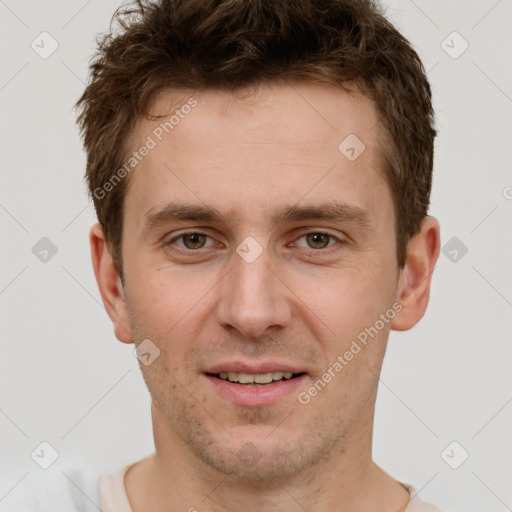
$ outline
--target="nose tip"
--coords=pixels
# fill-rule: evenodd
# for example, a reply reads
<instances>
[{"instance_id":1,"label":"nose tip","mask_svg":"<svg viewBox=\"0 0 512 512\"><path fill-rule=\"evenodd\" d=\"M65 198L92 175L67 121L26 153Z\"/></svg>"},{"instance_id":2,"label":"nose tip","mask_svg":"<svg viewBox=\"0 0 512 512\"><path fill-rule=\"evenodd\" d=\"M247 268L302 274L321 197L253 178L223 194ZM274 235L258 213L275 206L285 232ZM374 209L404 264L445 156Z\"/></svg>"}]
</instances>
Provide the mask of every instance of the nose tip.
<instances>
[{"instance_id":1,"label":"nose tip","mask_svg":"<svg viewBox=\"0 0 512 512\"><path fill-rule=\"evenodd\" d=\"M237 329L244 337L254 339L261 338L269 328L282 327L288 324L291 317L289 305L283 285L270 268L269 256L263 250L260 255L249 263L242 257L236 257L233 269L224 281L217 311L219 322L225 327L231 327Z\"/></svg>"}]
</instances>

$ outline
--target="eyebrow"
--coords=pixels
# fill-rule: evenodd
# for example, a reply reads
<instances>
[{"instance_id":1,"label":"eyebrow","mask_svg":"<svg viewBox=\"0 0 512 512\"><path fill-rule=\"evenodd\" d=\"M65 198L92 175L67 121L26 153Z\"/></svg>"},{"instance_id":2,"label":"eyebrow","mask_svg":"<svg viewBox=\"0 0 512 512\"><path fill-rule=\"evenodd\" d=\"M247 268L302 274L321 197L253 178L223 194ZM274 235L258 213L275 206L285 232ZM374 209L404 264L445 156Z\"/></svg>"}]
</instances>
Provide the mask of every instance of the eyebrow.
<instances>
[{"instance_id":1,"label":"eyebrow","mask_svg":"<svg viewBox=\"0 0 512 512\"><path fill-rule=\"evenodd\" d=\"M357 206L338 202L327 202L316 205L300 206L294 205L269 215L268 219L272 225L280 223L307 220L332 220L357 224L362 228L370 228L371 220L368 211ZM170 202L160 210L154 211L155 206L146 212L144 229L153 229L177 221L191 221L217 223L226 223L236 215L235 210L224 215L216 208L205 205L197 205L175 202Z\"/></svg>"}]
</instances>

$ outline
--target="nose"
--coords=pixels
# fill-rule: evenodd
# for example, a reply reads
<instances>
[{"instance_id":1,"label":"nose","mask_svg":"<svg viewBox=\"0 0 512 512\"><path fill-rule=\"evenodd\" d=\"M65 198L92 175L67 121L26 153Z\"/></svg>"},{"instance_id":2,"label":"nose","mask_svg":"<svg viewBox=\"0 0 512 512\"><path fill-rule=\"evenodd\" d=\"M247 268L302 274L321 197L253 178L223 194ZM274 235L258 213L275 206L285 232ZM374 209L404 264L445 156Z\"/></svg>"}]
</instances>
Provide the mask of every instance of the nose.
<instances>
[{"instance_id":1,"label":"nose","mask_svg":"<svg viewBox=\"0 0 512 512\"><path fill-rule=\"evenodd\" d=\"M289 298L291 294L283 282L278 276L278 272L271 266L270 255L265 249L255 260L249 263L237 253L233 253L233 267L221 284L222 288L217 310L218 321L225 328L231 327L237 329L244 337L257 338L263 335L270 328L285 327L290 321L291 317L290 302Z\"/></svg>"}]
</instances>

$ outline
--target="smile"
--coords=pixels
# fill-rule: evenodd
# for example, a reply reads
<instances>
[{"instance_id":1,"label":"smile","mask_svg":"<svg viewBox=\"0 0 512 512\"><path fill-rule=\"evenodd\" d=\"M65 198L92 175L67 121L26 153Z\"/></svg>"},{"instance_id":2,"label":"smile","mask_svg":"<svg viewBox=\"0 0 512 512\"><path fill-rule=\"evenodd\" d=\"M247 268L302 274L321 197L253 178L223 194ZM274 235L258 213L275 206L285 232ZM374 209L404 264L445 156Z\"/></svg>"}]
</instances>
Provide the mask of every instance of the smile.
<instances>
[{"instance_id":1,"label":"smile","mask_svg":"<svg viewBox=\"0 0 512 512\"><path fill-rule=\"evenodd\" d=\"M277 371L272 372L252 374L241 372L222 372L219 374L214 374L214 376L220 379L234 383L249 385L264 385L279 381L291 379L301 374L295 374L291 372Z\"/></svg>"},{"instance_id":2,"label":"smile","mask_svg":"<svg viewBox=\"0 0 512 512\"><path fill-rule=\"evenodd\" d=\"M223 371L219 373L203 373L215 395L223 400L227 400L235 405L247 407L249 406L256 407L268 406L278 404L291 395L295 396L304 385L307 374L303 372L299 373L279 371L260 373L230 372Z\"/></svg>"}]
</instances>

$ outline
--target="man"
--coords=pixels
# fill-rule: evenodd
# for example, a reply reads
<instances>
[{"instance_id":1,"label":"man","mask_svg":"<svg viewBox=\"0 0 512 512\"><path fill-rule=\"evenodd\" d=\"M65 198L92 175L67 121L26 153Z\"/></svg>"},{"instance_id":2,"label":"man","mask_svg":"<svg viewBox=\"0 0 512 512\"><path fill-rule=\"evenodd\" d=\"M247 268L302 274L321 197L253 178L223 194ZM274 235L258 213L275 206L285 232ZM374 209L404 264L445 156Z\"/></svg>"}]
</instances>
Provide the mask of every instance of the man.
<instances>
[{"instance_id":1,"label":"man","mask_svg":"<svg viewBox=\"0 0 512 512\"><path fill-rule=\"evenodd\" d=\"M155 453L99 480L102 512L144 512L168 510L231 511L237 510L426 512L440 510L422 501L412 486L396 481L372 461L372 432L378 381L390 330L409 330L421 319L427 308L432 274L440 249L439 222L427 214L431 186L435 130L430 88L418 55L370 0L167 0L144 3L118 12L119 28L101 42L89 83L78 105L87 158L87 179L99 221L90 231L93 265L100 292L119 341L136 345L141 370L151 395Z\"/></svg>"}]
</instances>

